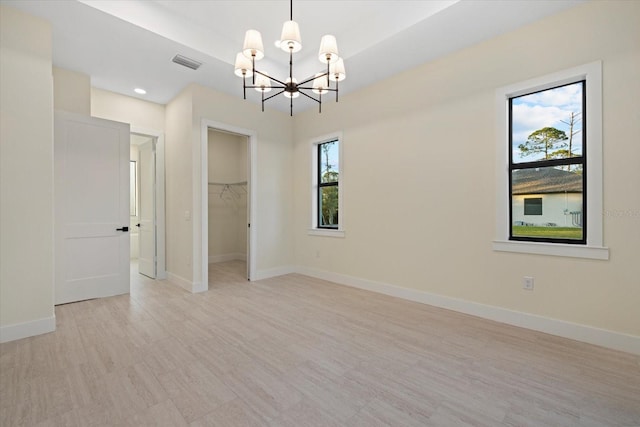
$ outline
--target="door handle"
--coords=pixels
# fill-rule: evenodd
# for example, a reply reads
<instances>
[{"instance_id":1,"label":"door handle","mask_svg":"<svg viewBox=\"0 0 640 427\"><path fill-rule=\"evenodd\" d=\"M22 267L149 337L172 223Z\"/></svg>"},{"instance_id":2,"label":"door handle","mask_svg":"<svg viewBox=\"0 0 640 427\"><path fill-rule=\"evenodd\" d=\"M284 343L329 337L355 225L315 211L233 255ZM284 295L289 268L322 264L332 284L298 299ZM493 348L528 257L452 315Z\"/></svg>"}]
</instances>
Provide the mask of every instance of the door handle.
<instances>
[{"instance_id":1,"label":"door handle","mask_svg":"<svg viewBox=\"0 0 640 427\"><path fill-rule=\"evenodd\" d=\"M136 227L139 227L137 228L141 227L141 225L139 222L137 225L136 223Z\"/></svg>"},{"instance_id":2,"label":"door handle","mask_svg":"<svg viewBox=\"0 0 640 427\"><path fill-rule=\"evenodd\" d=\"M116 231L128 232L129 231L129 227L125 226L121 227L123 228L117 228Z\"/></svg>"}]
</instances>

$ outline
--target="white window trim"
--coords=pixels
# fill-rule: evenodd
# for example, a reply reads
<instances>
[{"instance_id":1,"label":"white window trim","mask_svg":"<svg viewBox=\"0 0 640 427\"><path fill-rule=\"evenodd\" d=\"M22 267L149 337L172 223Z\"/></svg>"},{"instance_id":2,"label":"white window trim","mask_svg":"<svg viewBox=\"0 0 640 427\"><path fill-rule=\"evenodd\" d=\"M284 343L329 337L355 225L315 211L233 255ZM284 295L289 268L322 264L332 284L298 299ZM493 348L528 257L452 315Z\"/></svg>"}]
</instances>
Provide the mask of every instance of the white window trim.
<instances>
[{"instance_id":1,"label":"white window trim","mask_svg":"<svg viewBox=\"0 0 640 427\"><path fill-rule=\"evenodd\" d=\"M498 251L609 260L609 249L603 246L603 219L602 144L602 61L596 61L591 63L497 89L496 94L497 128L496 155L497 162L496 181L496 237L493 243L493 250ZM571 83L586 79L586 107L587 117L586 126L587 142L586 147L587 159L587 238L586 245L517 241L509 240L509 218L508 149L509 133L508 118L508 102L510 98Z\"/></svg>"},{"instance_id":2,"label":"white window trim","mask_svg":"<svg viewBox=\"0 0 640 427\"><path fill-rule=\"evenodd\" d=\"M344 196L344 179L343 166L344 162L343 151L343 139L342 132L335 132L310 140L312 154L311 159L311 217L310 228L308 231L308 235L331 237L345 237L344 216L343 200ZM318 228L318 203L317 199L318 187L317 179L318 169L318 145L334 140L339 140L339 163L338 171L339 175L338 186L338 229Z\"/></svg>"}]
</instances>

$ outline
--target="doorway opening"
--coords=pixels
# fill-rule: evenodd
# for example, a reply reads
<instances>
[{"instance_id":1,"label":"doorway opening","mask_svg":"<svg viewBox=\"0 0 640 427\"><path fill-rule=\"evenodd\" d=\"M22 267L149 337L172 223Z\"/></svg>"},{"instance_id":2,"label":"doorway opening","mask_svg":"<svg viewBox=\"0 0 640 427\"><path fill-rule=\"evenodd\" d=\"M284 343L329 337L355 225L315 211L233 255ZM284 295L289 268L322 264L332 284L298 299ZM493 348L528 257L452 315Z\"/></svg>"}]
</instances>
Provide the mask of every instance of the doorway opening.
<instances>
[{"instance_id":1,"label":"doorway opening","mask_svg":"<svg viewBox=\"0 0 640 427\"><path fill-rule=\"evenodd\" d=\"M255 225L256 205L255 181L256 173L257 134L253 131L209 120L203 118L201 129L201 202L201 243L202 291L222 283L232 275L232 282L251 280L255 273L256 265L256 229Z\"/></svg>"},{"instance_id":2,"label":"doorway opening","mask_svg":"<svg viewBox=\"0 0 640 427\"><path fill-rule=\"evenodd\" d=\"M219 129L209 128L207 134L207 221L208 225L207 240L209 287L249 278L248 257L250 248L249 237L250 224L249 219L249 138L245 135Z\"/></svg>"},{"instance_id":3,"label":"doorway opening","mask_svg":"<svg viewBox=\"0 0 640 427\"><path fill-rule=\"evenodd\" d=\"M164 139L161 133L132 128L130 138L130 246L131 270L133 274L141 274L152 279L166 279L165 263L164 238Z\"/></svg>"}]
</instances>

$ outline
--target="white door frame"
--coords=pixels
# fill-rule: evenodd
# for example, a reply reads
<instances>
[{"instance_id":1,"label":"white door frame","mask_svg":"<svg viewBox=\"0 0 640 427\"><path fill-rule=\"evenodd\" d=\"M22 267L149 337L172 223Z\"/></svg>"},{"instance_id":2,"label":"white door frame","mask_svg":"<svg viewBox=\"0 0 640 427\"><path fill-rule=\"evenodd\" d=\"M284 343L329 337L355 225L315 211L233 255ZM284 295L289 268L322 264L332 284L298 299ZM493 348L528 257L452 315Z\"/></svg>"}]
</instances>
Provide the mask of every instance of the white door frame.
<instances>
[{"instance_id":1,"label":"white door frame","mask_svg":"<svg viewBox=\"0 0 640 427\"><path fill-rule=\"evenodd\" d=\"M200 239L194 239L194 254L201 253L201 284L195 292L208 290L208 133L209 129L230 132L248 137L248 157L249 167L248 188L249 198L247 206L249 213L248 218L250 226L248 230L249 240L248 257L247 261L250 279L255 277L255 268L257 248L256 236L257 188L256 182L257 172L257 131L250 130L207 119L202 119L201 126L201 154L200 177L194 177L194 180L199 179L201 185L200 224ZM201 247L197 248L198 243Z\"/></svg>"},{"instance_id":2,"label":"white door frame","mask_svg":"<svg viewBox=\"0 0 640 427\"><path fill-rule=\"evenodd\" d=\"M165 140L163 132L157 130L144 128L132 125L130 131L132 133L150 136L155 138L156 142L155 188L156 220L156 279L167 279L166 264L165 231Z\"/></svg>"}]
</instances>

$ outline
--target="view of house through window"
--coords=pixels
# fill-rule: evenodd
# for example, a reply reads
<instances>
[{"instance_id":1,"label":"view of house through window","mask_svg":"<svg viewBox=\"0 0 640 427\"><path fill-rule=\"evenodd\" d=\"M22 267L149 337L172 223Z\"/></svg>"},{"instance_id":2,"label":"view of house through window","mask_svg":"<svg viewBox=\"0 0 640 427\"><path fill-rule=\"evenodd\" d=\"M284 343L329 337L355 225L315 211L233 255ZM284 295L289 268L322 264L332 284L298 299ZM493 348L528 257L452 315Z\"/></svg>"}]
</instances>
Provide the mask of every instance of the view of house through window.
<instances>
[{"instance_id":1,"label":"view of house through window","mask_svg":"<svg viewBox=\"0 0 640 427\"><path fill-rule=\"evenodd\" d=\"M584 107L585 103L585 80L511 98L509 102L510 146L510 239L570 243L584 243L586 239L585 221L586 213L585 187L586 179L585 147L586 143Z\"/></svg>"},{"instance_id":2,"label":"view of house through window","mask_svg":"<svg viewBox=\"0 0 640 427\"><path fill-rule=\"evenodd\" d=\"M318 228L338 229L339 223L338 219L339 197L339 141L336 140L323 143L317 145L318 171L318 175L317 179L318 185Z\"/></svg>"}]
</instances>

